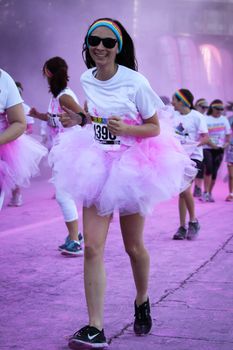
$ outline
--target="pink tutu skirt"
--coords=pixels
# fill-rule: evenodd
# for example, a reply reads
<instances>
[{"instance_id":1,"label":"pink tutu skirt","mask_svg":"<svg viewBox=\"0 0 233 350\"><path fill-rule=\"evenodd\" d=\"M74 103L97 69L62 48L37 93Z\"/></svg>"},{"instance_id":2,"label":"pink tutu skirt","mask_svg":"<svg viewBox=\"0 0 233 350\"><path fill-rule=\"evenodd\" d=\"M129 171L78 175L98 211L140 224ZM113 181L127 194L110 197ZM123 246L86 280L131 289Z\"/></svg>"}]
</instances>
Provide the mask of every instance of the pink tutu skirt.
<instances>
[{"instance_id":1,"label":"pink tutu skirt","mask_svg":"<svg viewBox=\"0 0 233 350\"><path fill-rule=\"evenodd\" d=\"M105 151L102 146L95 141L92 126L90 125L84 128L77 127L59 135L56 143L50 152L49 161L53 168L53 182L57 188L68 192L85 207L96 206L99 215L108 215L117 209L123 215L139 213L143 216L153 211L155 205L161 202L172 198L187 188L197 173L194 162L192 162L180 144L170 132L166 130L156 137L138 139L130 146L122 145L118 151Z\"/></svg>"},{"instance_id":2,"label":"pink tutu skirt","mask_svg":"<svg viewBox=\"0 0 233 350\"><path fill-rule=\"evenodd\" d=\"M28 186L30 182L30 178L38 174L39 172L39 164L42 158L47 155L47 149L43 146L37 141L33 138L27 135L23 134L17 139L4 145L0 145L0 190L4 191L7 195L17 186L22 187Z\"/></svg>"}]
</instances>

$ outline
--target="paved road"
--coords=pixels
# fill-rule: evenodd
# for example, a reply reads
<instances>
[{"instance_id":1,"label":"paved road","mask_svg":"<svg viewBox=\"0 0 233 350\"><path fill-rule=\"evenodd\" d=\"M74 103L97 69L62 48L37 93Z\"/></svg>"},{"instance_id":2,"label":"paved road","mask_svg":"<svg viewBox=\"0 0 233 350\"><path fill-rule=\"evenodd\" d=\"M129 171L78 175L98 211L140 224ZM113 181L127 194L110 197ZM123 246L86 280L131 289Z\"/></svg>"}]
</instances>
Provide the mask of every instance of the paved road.
<instances>
[{"instance_id":1,"label":"paved road","mask_svg":"<svg viewBox=\"0 0 233 350\"><path fill-rule=\"evenodd\" d=\"M201 226L200 238L194 242L186 241L173 241L171 238L178 225L177 198L156 208L153 215L146 220L145 241L151 255L150 297L154 322L151 334L146 337L135 337L132 330L133 314L133 305L135 294L128 258L124 252L119 227L117 215L113 219L107 243L105 257L108 282L107 287L105 317L105 332L112 350L233 350L233 203L223 202L227 192L226 183L218 183L215 192L216 203L197 203L197 211ZM83 285L83 258L66 258L57 252L57 247L65 238L65 227L56 201L52 199L53 189L45 178L38 178L33 181L31 188L24 190L24 205L19 208L4 208L0 214L0 349L35 350L67 350L67 342L65 338L87 322Z\"/></svg>"}]
</instances>

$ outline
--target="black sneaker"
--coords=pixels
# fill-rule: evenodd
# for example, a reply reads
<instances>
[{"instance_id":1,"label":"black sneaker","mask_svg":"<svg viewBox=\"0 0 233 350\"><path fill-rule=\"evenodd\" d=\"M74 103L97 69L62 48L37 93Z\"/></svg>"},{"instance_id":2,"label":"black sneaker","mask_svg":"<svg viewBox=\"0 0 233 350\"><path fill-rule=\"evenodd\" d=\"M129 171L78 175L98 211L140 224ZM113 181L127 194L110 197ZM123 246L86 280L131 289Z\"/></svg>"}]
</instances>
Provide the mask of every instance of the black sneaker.
<instances>
[{"instance_id":1,"label":"black sneaker","mask_svg":"<svg viewBox=\"0 0 233 350\"><path fill-rule=\"evenodd\" d=\"M187 237L188 240L193 240L197 238L198 233L200 229L200 225L198 221L194 222L189 222L188 226Z\"/></svg>"},{"instance_id":2,"label":"black sneaker","mask_svg":"<svg viewBox=\"0 0 233 350\"><path fill-rule=\"evenodd\" d=\"M193 193L193 194L194 197L198 197L197 198L202 196L202 193L201 188L195 185Z\"/></svg>"},{"instance_id":3,"label":"black sneaker","mask_svg":"<svg viewBox=\"0 0 233 350\"><path fill-rule=\"evenodd\" d=\"M150 307L149 298L148 300L139 306L136 305L136 300L134 304L135 310L135 314L134 327L134 331L136 335L144 335L149 333L151 329L152 325L152 320L150 314Z\"/></svg>"},{"instance_id":4,"label":"black sneaker","mask_svg":"<svg viewBox=\"0 0 233 350\"><path fill-rule=\"evenodd\" d=\"M180 226L177 231L173 237L173 240L184 240L186 238L187 230L185 227L181 226Z\"/></svg>"},{"instance_id":5,"label":"black sneaker","mask_svg":"<svg viewBox=\"0 0 233 350\"><path fill-rule=\"evenodd\" d=\"M103 328L101 331L94 327L89 326L85 326L75 333L70 339L68 345L71 349L96 349L94 348L103 349L109 346L108 345L108 344L105 337Z\"/></svg>"}]
</instances>

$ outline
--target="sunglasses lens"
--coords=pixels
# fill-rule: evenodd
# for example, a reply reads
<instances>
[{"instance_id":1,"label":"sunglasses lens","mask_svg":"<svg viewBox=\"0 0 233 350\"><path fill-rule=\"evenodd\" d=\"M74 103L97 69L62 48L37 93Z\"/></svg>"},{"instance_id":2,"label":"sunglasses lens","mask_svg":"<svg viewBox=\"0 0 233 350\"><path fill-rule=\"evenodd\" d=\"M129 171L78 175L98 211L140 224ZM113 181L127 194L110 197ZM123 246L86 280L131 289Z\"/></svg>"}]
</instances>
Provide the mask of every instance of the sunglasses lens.
<instances>
[{"instance_id":1,"label":"sunglasses lens","mask_svg":"<svg viewBox=\"0 0 233 350\"><path fill-rule=\"evenodd\" d=\"M88 39L88 43L89 45L94 47L99 45L102 40L102 42L104 47L110 49L115 47L117 40L112 38L101 38L97 36L89 36Z\"/></svg>"},{"instance_id":2,"label":"sunglasses lens","mask_svg":"<svg viewBox=\"0 0 233 350\"><path fill-rule=\"evenodd\" d=\"M89 36L88 39L88 43L89 45L94 47L99 45L101 41L101 39L97 36Z\"/></svg>"},{"instance_id":3,"label":"sunglasses lens","mask_svg":"<svg viewBox=\"0 0 233 350\"><path fill-rule=\"evenodd\" d=\"M115 47L117 40L116 40L112 38L106 38L102 39L102 40L104 47L108 48L110 49Z\"/></svg>"}]
</instances>

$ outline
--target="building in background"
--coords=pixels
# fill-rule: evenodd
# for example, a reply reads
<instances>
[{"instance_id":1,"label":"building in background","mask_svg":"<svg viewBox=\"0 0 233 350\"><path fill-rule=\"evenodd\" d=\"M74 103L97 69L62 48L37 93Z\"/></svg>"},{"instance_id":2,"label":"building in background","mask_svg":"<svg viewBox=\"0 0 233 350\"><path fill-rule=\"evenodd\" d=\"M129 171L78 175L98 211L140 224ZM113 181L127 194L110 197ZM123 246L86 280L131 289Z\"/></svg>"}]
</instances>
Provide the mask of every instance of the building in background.
<instances>
[{"instance_id":1,"label":"building in background","mask_svg":"<svg viewBox=\"0 0 233 350\"><path fill-rule=\"evenodd\" d=\"M42 79L41 69L43 62L50 57L57 55L64 57L69 64L71 80L70 84L83 103L83 94L80 88L79 77L85 69L81 54L83 39L87 28L94 19L100 17L111 17L120 19L134 37L139 65L139 70L148 77L154 88L160 95L171 95L177 88L185 87L193 91L196 98L204 96L209 100L219 98L225 101L233 100L232 92L233 60L233 0L100 0L0 0L0 7L1 19L0 24L1 44L0 67L7 70L17 80L22 81L27 92L25 99L32 105L37 105L40 110L47 107L48 97L44 91L46 82Z\"/></svg>"}]
</instances>

